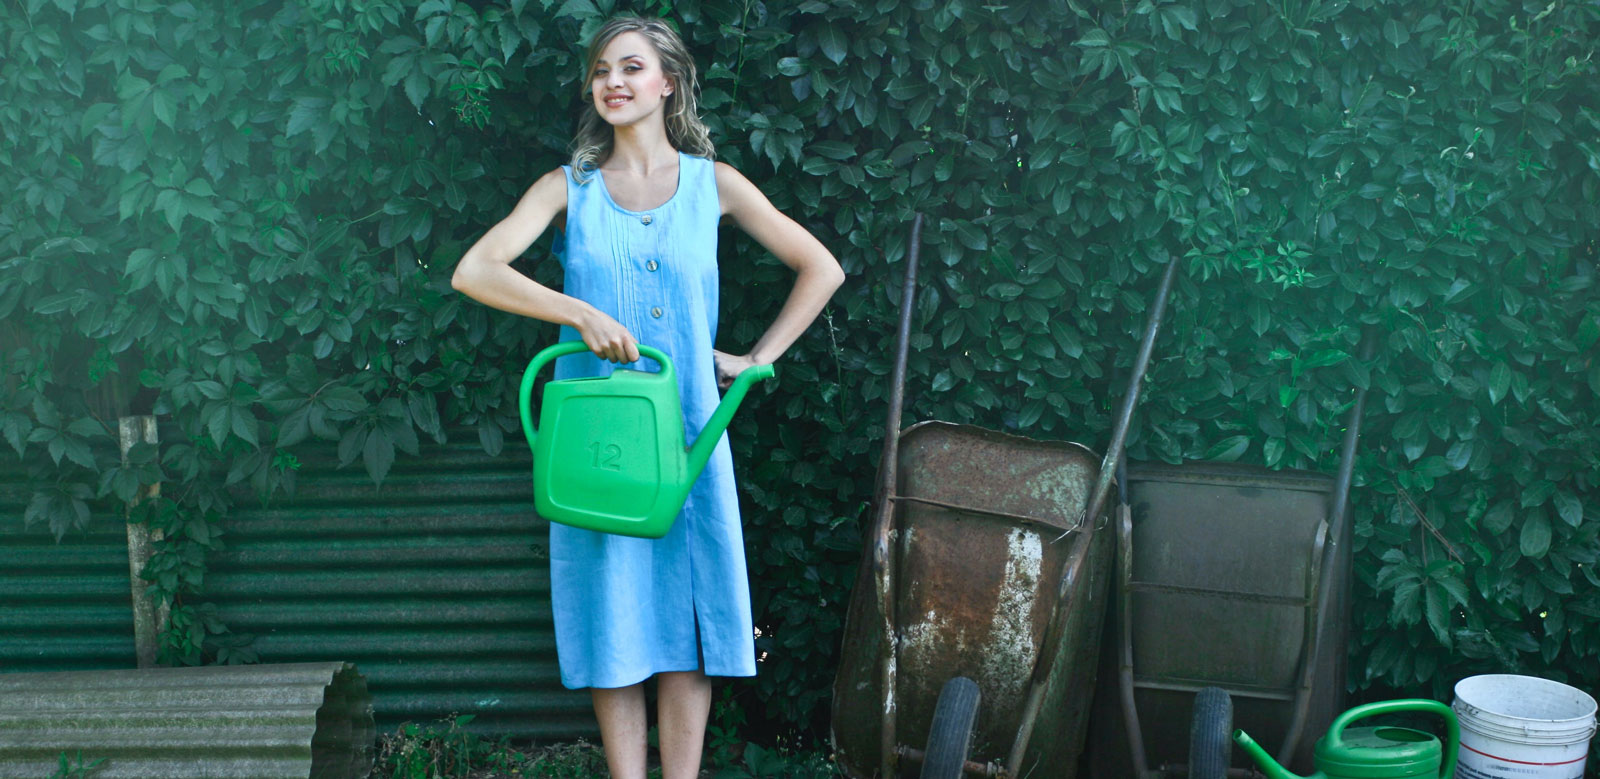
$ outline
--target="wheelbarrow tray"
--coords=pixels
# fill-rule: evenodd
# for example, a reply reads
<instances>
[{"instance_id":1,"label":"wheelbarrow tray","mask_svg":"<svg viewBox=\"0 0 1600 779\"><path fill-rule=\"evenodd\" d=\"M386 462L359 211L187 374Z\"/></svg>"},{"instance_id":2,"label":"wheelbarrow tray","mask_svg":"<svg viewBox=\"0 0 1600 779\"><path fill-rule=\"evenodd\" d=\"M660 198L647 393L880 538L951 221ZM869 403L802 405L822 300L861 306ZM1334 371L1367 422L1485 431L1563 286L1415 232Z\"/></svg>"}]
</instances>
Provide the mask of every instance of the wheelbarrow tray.
<instances>
[{"instance_id":1,"label":"wheelbarrow tray","mask_svg":"<svg viewBox=\"0 0 1600 779\"><path fill-rule=\"evenodd\" d=\"M1295 769L1309 774L1312 745L1342 708L1347 634L1349 543L1340 538L1330 571L1319 571L1336 480L1318 473L1211 463L1180 464L1130 467L1127 488L1132 518L1132 558L1130 591L1135 701L1151 768L1186 763L1194 694L1206 686L1222 687L1232 697L1234 726L1261 735L1261 743L1277 746L1286 736L1312 627L1320 617L1327 625L1315 658L1308 724L1295 751ZM1091 765L1096 776L1133 776L1120 699L1115 684L1105 684L1096 696ZM1334 576L1330 614L1316 614L1317 581L1323 575ZM1101 672L1115 679L1115 652L1108 651ZM1236 766L1245 767L1244 756L1236 753Z\"/></svg>"},{"instance_id":2,"label":"wheelbarrow tray","mask_svg":"<svg viewBox=\"0 0 1600 779\"><path fill-rule=\"evenodd\" d=\"M1019 772L1013 765L1012 776L1074 777L1084 739L1092 697L1115 540L1113 532L1073 532L1094 488L1102 458L1080 444L1036 440L963 425L925 421L900 433L897 484L887 499L895 502L894 589L897 635L886 641L869 559L864 558L849 608L838 676L835 683L832 728L839 765L852 777L871 777L879 771L884 696L877 668L886 655L897 667L898 743L921 750L925 745L941 685L956 675L976 681L982 695L968 760L975 762L1003 761L1018 735L1029 682L1038 662L1065 565L1077 543L1091 544L1068 600L1084 605L1066 615L1057 657L1045 659L1052 676Z\"/></svg>"}]
</instances>

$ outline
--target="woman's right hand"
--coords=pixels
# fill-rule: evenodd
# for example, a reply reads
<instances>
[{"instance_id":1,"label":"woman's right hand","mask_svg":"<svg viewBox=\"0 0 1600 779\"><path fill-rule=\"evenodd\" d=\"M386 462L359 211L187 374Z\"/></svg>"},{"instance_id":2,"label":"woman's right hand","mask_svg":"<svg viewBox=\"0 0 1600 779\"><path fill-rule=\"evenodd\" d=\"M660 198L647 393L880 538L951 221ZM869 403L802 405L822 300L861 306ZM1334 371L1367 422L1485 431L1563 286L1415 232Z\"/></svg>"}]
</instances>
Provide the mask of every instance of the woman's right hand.
<instances>
[{"instance_id":1,"label":"woman's right hand","mask_svg":"<svg viewBox=\"0 0 1600 779\"><path fill-rule=\"evenodd\" d=\"M577 329L584 344L595 354L601 358L616 363L626 364L638 361L640 357L636 341L628 330L613 318L600 311L590 309L576 325Z\"/></svg>"}]
</instances>

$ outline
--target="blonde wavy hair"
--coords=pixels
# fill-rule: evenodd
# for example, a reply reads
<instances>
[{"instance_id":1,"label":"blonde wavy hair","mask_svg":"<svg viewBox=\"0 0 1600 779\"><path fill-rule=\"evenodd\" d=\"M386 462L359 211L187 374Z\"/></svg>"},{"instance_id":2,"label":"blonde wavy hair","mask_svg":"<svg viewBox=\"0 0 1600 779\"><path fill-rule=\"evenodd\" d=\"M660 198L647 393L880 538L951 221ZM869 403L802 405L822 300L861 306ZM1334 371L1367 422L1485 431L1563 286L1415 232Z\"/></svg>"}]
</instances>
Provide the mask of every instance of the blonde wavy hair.
<instances>
[{"instance_id":1,"label":"blonde wavy hair","mask_svg":"<svg viewBox=\"0 0 1600 779\"><path fill-rule=\"evenodd\" d=\"M611 19L598 30L585 55L582 78L584 105L573 142L570 164L575 179L581 183L611 154L614 140L613 130L598 114L591 95L592 78L598 59L607 45L619 35L629 32L639 32L651 42L659 56L664 74L671 80L674 90L665 100L665 128L669 143L677 149L691 155L714 159L715 153L708 129L698 114L699 88L695 64L680 36L661 19L626 16Z\"/></svg>"}]
</instances>

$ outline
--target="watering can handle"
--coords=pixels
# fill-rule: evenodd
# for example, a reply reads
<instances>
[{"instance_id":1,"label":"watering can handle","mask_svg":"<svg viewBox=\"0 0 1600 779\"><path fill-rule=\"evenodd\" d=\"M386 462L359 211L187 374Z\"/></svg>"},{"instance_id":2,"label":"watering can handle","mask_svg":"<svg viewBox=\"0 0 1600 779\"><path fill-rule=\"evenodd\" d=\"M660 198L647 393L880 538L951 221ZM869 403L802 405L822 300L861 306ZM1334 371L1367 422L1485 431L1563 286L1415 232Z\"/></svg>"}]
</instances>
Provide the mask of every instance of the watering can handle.
<instances>
[{"instance_id":1,"label":"watering can handle","mask_svg":"<svg viewBox=\"0 0 1600 779\"><path fill-rule=\"evenodd\" d=\"M1353 708L1339 715L1331 724L1326 737L1331 744L1341 744L1344 730L1357 720L1382 714L1411 711L1431 712L1442 717L1447 725L1447 742L1440 778L1447 779L1454 776L1460 737L1458 717L1451 707L1441 702L1423 699L1402 699L1365 704Z\"/></svg>"},{"instance_id":2,"label":"watering can handle","mask_svg":"<svg viewBox=\"0 0 1600 779\"><path fill-rule=\"evenodd\" d=\"M537 435L530 403L537 374L546 364L559 357L589 351L588 347L580 341L568 341L555 344L539 352L530 362L524 374L519 390L518 407L525 436L531 449L535 446ZM658 349L640 344L638 348L642 356L655 360L661 367L660 374L664 380L675 381L675 375L670 358Z\"/></svg>"}]
</instances>

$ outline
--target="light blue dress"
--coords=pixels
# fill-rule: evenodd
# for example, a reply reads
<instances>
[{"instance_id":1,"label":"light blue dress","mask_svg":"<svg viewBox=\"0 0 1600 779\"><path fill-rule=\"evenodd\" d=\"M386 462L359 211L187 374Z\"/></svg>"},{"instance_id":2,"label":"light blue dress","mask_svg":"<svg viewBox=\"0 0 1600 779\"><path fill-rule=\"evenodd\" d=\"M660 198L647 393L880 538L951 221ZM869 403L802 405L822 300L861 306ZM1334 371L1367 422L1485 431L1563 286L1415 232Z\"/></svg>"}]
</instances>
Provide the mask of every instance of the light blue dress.
<instances>
[{"instance_id":1,"label":"light blue dress","mask_svg":"<svg viewBox=\"0 0 1600 779\"><path fill-rule=\"evenodd\" d=\"M630 686L660 672L699 670L714 676L754 676L755 662L751 610L738 503L729 444L724 433L668 535L654 540L611 535L551 524L550 545L554 621L562 683L569 688ZM674 361L683 405L686 441L694 441L719 402L712 353L718 318L717 234L720 212L713 161L679 153L679 185L669 201L650 211L629 211L614 203L598 170L580 185L566 167L568 204L564 234L557 243L564 271L564 293L582 299L623 324L639 342L662 350ZM559 379L608 375L615 366L587 352L558 359L554 376ZM582 340L574 329L562 327L561 340ZM657 369L646 359L631 368Z\"/></svg>"}]
</instances>

